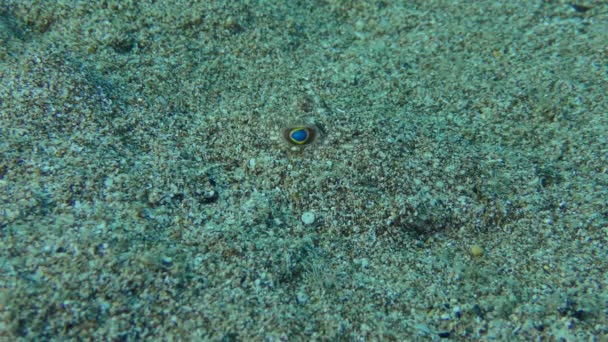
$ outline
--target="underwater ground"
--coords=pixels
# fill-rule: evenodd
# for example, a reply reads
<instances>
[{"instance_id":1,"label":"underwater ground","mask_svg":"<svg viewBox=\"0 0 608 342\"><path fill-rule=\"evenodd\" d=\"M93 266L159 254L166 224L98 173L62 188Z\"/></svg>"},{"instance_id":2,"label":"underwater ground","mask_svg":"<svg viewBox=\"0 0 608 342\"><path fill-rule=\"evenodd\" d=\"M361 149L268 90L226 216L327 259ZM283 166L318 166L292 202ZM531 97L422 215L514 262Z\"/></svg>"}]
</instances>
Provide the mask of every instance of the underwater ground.
<instances>
[{"instance_id":1,"label":"underwater ground","mask_svg":"<svg viewBox=\"0 0 608 342\"><path fill-rule=\"evenodd\" d=\"M608 336L608 7L605 1L364 1L313 0L293 1L76 1L2 0L0 7L0 340L215 340L219 341L282 340L526 340L585 341ZM300 129L311 135L304 145L293 139Z\"/></svg>"}]
</instances>

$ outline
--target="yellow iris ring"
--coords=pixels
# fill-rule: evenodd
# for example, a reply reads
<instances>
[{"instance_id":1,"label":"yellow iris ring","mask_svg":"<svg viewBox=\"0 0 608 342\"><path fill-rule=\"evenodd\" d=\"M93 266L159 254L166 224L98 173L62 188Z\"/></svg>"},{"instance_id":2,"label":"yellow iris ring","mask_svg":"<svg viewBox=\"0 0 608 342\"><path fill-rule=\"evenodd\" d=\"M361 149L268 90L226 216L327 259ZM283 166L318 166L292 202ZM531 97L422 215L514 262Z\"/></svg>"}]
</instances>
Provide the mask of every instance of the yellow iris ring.
<instances>
[{"instance_id":1,"label":"yellow iris ring","mask_svg":"<svg viewBox=\"0 0 608 342\"><path fill-rule=\"evenodd\" d=\"M309 128L307 127L295 127L290 130L288 136L291 143L298 145L302 145L306 144L310 141L311 137L311 132ZM293 136L297 131L303 131L307 134L306 135L305 139L301 140L294 139Z\"/></svg>"},{"instance_id":2,"label":"yellow iris ring","mask_svg":"<svg viewBox=\"0 0 608 342\"><path fill-rule=\"evenodd\" d=\"M311 119L306 119L281 128L281 136L284 142L291 146L291 151L300 151L308 146L316 143L324 134L323 128Z\"/></svg>"}]
</instances>

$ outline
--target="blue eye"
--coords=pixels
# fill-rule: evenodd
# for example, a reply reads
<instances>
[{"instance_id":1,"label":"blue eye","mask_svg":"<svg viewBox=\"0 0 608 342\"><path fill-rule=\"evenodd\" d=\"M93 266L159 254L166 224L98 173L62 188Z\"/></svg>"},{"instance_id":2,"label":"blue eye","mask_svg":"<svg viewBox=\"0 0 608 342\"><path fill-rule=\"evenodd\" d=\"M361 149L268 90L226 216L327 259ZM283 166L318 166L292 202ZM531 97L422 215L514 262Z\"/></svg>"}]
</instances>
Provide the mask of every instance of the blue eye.
<instances>
[{"instance_id":1,"label":"blue eye","mask_svg":"<svg viewBox=\"0 0 608 342\"><path fill-rule=\"evenodd\" d=\"M307 145L311 145L317 142L321 138L322 138L325 132L322 126L311 119L307 119L309 120L297 122L287 126L283 126L282 131L281 131L283 140L297 150L301 150Z\"/></svg>"},{"instance_id":2,"label":"blue eye","mask_svg":"<svg viewBox=\"0 0 608 342\"><path fill-rule=\"evenodd\" d=\"M300 145L306 144L308 141L310 137L309 129L308 129L304 127L296 127L298 128L293 128L289 134L290 141L295 144Z\"/></svg>"}]
</instances>

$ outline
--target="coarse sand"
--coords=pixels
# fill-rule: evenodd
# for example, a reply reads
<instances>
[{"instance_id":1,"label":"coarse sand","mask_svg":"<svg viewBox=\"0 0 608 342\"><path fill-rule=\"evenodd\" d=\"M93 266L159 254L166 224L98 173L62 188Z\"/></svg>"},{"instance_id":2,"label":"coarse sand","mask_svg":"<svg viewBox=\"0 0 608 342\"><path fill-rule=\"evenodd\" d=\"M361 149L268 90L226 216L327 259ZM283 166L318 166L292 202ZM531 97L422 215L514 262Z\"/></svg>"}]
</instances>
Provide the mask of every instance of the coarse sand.
<instances>
[{"instance_id":1,"label":"coarse sand","mask_svg":"<svg viewBox=\"0 0 608 342\"><path fill-rule=\"evenodd\" d=\"M83 340L104 341L240 341L495 340L600 341L608 339L608 21L608 4L604 1L395 1L391 0L213 1L83 1L1 0L0 5L0 341ZM315 129L314 143L292 147L282 132L305 122Z\"/></svg>"}]
</instances>

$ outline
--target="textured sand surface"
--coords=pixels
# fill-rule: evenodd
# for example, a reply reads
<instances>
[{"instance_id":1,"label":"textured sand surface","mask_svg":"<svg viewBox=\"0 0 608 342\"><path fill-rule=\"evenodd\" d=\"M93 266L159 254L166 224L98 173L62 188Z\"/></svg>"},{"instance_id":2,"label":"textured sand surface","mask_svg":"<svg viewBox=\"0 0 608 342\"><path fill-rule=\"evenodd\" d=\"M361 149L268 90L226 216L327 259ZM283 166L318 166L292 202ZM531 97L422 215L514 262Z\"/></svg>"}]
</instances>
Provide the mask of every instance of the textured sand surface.
<instances>
[{"instance_id":1,"label":"textured sand surface","mask_svg":"<svg viewBox=\"0 0 608 342\"><path fill-rule=\"evenodd\" d=\"M80 338L96 340L327 340L332 341L440 339L507 340L583 340L608 338L608 6L605 1L477 1L474 5L455 1L192 1L47 1L3 0L0 5L0 340L38 340ZM295 150L283 138L284 128L312 122L320 131L315 142Z\"/></svg>"}]
</instances>

